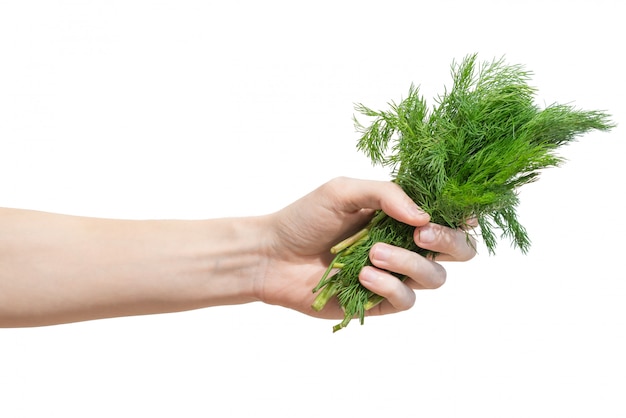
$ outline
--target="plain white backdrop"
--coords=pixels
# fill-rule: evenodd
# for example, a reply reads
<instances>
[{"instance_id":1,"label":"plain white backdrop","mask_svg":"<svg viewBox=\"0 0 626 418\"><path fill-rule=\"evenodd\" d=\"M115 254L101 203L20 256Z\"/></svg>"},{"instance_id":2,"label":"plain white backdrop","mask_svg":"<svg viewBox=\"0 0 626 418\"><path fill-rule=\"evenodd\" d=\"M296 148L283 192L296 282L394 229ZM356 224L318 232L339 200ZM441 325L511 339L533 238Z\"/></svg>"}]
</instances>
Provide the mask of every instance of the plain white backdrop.
<instances>
[{"instance_id":1,"label":"plain white backdrop","mask_svg":"<svg viewBox=\"0 0 626 418\"><path fill-rule=\"evenodd\" d=\"M262 214L278 210L336 175L387 180L390 175L358 153L352 119L354 102L380 109L403 96L414 82L429 101L448 84L451 61L475 52L486 61L500 56L533 70L539 104L572 103L583 109L607 109L619 126L610 133L590 133L562 152L568 163L549 171L521 192L520 216L534 243L526 256L502 242L495 257L482 252L469 263L447 264L448 282L439 290L418 292L415 308L394 316L372 318L332 335L332 322L313 319L285 309L260 304L213 308L185 313L114 319L42 328L0 330L0 417L320 417L622 417L626 415L626 277L623 266L625 232L622 199L625 178L623 40L625 34L620 1L529 1L516 3L479 1L315 1L0 1L0 205L81 215L120 218L203 218Z\"/></svg>"}]
</instances>

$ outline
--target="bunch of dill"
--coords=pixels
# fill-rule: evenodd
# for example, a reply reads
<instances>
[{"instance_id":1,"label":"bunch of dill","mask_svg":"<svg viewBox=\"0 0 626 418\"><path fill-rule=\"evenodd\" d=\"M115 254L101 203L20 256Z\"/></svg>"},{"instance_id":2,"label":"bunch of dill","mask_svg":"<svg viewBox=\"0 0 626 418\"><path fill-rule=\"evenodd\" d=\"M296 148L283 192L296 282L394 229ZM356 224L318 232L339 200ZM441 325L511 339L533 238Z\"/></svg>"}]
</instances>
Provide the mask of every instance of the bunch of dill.
<instances>
[{"instance_id":1,"label":"bunch of dill","mask_svg":"<svg viewBox=\"0 0 626 418\"><path fill-rule=\"evenodd\" d=\"M614 126L606 113L599 111L583 111L566 105L554 104L541 109L533 103L536 89L528 85L531 74L520 65L507 65L503 59L480 63L475 53L451 65L452 87L437 98L435 106L430 110L415 86L411 85L407 97L398 104L392 102L388 111L376 111L359 104L355 110L373 120L366 127L355 118L355 126L361 135L357 147L375 163L391 168L393 180L431 217L431 221L454 228L463 228L470 217L477 219L482 239L490 254L494 254L498 237L509 238L523 253L529 249L530 241L527 232L517 219L516 208L519 202L517 191L520 186L537 180L540 170L558 165L563 161L554 153L559 147L592 130L608 131ZM379 211L362 231L331 248L335 258L313 291L318 293L312 307L319 312L331 298L336 296L345 313L344 320L333 327L333 332L342 329L356 316L363 323L366 310L381 302L382 298L363 287L358 280L359 271L370 263L368 255L373 243L383 242L424 254L428 253L413 242L413 227L399 222Z\"/></svg>"}]
</instances>

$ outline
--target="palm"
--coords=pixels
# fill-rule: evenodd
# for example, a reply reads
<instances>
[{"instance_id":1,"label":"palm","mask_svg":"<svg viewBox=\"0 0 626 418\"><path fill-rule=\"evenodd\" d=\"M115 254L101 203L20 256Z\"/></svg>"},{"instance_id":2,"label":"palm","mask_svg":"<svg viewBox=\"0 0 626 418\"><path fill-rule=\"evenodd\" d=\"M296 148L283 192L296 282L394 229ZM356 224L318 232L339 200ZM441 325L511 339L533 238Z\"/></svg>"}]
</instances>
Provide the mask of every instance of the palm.
<instances>
[{"instance_id":1,"label":"palm","mask_svg":"<svg viewBox=\"0 0 626 418\"><path fill-rule=\"evenodd\" d=\"M277 222L276 235L272 251L271 261L263 280L264 295L268 296L265 302L285 306L313 316L328 318L343 318L343 313L338 304L333 301L321 312L314 311L311 306L315 296L312 292L332 259L329 249L340 240L350 235L365 224L372 215L372 210L342 207L331 203L320 205L319 199L308 195L274 215L273 222Z\"/></svg>"}]
</instances>

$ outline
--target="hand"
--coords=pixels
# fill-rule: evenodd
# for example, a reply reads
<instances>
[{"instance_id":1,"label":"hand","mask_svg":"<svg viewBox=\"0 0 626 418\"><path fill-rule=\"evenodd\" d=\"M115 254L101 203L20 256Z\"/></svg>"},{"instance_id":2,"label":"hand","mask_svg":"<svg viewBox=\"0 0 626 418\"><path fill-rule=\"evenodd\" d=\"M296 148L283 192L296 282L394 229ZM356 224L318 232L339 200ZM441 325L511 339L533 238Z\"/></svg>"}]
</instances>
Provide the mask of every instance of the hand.
<instances>
[{"instance_id":1,"label":"hand","mask_svg":"<svg viewBox=\"0 0 626 418\"><path fill-rule=\"evenodd\" d=\"M328 249L342 239L353 234L365 225L376 210L382 209L390 216L402 222L415 226L415 241L422 248L438 252L437 262L407 250L380 243L373 246L369 255L374 266L364 268L360 274L360 281L368 289L384 297L385 301L369 311L368 315L385 314L406 310L413 306L415 299L414 289L432 289L440 287L446 280L446 271L438 261L463 261L471 259L475 254L475 243L468 240L465 232L430 223L430 218L396 184L389 182L337 178L327 183L280 211L268 217L271 233L267 265L260 275L255 286L259 299L267 303L288 307L313 316L328 318L343 318L343 313L337 302L333 300L319 313L310 308L315 296L312 292L333 257ZM387 271L403 274L410 278L402 282Z\"/></svg>"},{"instance_id":2,"label":"hand","mask_svg":"<svg viewBox=\"0 0 626 418\"><path fill-rule=\"evenodd\" d=\"M0 326L38 326L112 317L169 312L258 301L281 305L315 316L342 318L343 314L335 300L318 313L310 307L315 296L312 292L331 260L330 247L364 226L379 208L398 220L416 227L416 240L421 247L441 253L441 260L466 260L474 256L473 246L467 243L465 233L430 224L428 215L421 211L399 187L393 183L340 178L331 181L277 213L258 217L193 220L123 220L80 217L16 209L0 209L0 242ZM440 264L411 252L379 243L371 249L370 257L375 267L364 268L359 276L363 285L387 299L368 314L377 314L394 312L410 308L414 302L414 289L436 288L445 282L445 271ZM386 271L404 274L411 279L402 282Z\"/></svg>"}]
</instances>

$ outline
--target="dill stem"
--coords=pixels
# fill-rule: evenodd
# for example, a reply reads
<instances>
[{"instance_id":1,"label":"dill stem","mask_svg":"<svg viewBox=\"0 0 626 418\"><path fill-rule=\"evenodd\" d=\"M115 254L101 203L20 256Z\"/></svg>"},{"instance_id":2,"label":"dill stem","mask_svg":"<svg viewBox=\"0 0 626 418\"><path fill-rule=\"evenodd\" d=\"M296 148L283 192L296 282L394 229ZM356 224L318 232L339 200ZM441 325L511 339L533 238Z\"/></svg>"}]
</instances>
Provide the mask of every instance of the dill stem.
<instances>
[{"instance_id":1,"label":"dill stem","mask_svg":"<svg viewBox=\"0 0 626 418\"><path fill-rule=\"evenodd\" d=\"M331 253L336 254L346 249L356 243L361 241L365 241L369 235L371 228L376 225L387 216L383 211L379 211L370 221L367 226L353 235L340 242L332 247L330 251Z\"/></svg>"},{"instance_id":2,"label":"dill stem","mask_svg":"<svg viewBox=\"0 0 626 418\"><path fill-rule=\"evenodd\" d=\"M353 244L362 239L368 236L369 232L369 227L363 229L332 247L330 251L331 253L336 254L344 250L349 247Z\"/></svg>"},{"instance_id":3,"label":"dill stem","mask_svg":"<svg viewBox=\"0 0 626 418\"><path fill-rule=\"evenodd\" d=\"M331 282L326 285L316 297L311 305L312 309L318 312L322 310L330 299L338 292L339 288L337 282Z\"/></svg>"},{"instance_id":4,"label":"dill stem","mask_svg":"<svg viewBox=\"0 0 626 418\"><path fill-rule=\"evenodd\" d=\"M333 333L338 331L344 328L348 325L352 318L348 316L346 316L342 322L333 326Z\"/></svg>"},{"instance_id":5,"label":"dill stem","mask_svg":"<svg viewBox=\"0 0 626 418\"><path fill-rule=\"evenodd\" d=\"M372 294L372 295L364 305L364 310L366 311L374 307L383 301L385 298L377 294Z\"/></svg>"},{"instance_id":6,"label":"dill stem","mask_svg":"<svg viewBox=\"0 0 626 418\"><path fill-rule=\"evenodd\" d=\"M337 254L335 257L328 266L318 284L313 290L313 293L315 293L325 286L329 281L328 277L333 268L336 268L336 264L338 263L338 259L340 258L341 254Z\"/></svg>"},{"instance_id":7,"label":"dill stem","mask_svg":"<svg viewBox=\"0 0 626 418\"><path fill-rule=\"evenodd\" d=\"M372 218L368 225L368 229L370 229L374 226L381 222L381 221L387 217L387 214L381 210Z\"/></svg>"}]
</instances>

